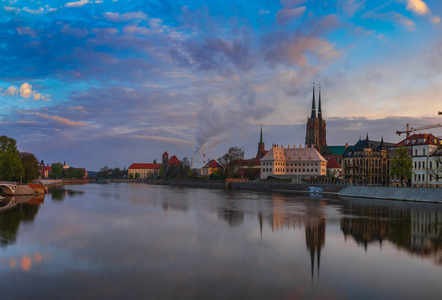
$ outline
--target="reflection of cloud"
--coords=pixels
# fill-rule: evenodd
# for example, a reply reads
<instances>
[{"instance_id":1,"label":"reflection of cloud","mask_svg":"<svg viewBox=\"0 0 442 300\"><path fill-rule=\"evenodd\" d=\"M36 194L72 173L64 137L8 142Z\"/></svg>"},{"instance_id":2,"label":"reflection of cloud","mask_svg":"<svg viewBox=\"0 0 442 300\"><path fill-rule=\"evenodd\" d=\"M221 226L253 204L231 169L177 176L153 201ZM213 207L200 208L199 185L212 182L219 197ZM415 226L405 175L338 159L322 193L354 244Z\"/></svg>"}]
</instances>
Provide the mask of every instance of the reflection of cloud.
<instances>
[{"instance_id":1,"label":"reflection of cloud","mask_svg":"<svg viewBox=\"0 0 442 300\"><path fill-rule=\"evenodd\" d=\"M17 265L17 260L15 258L11 258L9 261L9 265L11 268L15 268Z\"/></svg>"},{"instance_id":2,"label":"reflection of cloud","mask_svg":"<svg viewBox=\"0 0 442 300\"><path fill-rule=\"evenodd\" d=\"M21 267L24 272L26 272L30 270L32 266L32 261L30 256L28 255L24 255L21 259Z\"/></svg>"}]
</instances>

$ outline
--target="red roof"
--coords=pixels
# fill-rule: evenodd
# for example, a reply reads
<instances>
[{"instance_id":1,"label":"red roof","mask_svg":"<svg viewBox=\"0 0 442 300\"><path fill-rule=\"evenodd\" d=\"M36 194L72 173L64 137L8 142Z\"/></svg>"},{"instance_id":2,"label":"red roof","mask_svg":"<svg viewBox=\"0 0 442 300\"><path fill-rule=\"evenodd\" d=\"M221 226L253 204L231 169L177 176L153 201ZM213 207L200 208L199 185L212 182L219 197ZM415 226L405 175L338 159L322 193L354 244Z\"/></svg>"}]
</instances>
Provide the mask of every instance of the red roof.
<instances>
[{"instance_id":1,"label":"red roof","mask_svg":"<svg viewBox=\"0 0 442 300\"><path fill-rule=\"evenodd\" d=\"M43 170L46 171L51 171L51 166L47 166L43 167Z\"/></svg>"},{"instance_id":2,"label":"red roof","mask_svg":"<svg viewBox=\"0 0 442 300\"><path fill-rule=\"evenodd\" d=\"M261 166L260 159L254 158L252 159L247 159L239 160L235 161L234 165L237 166L250 166L250 163L253 166Z\"/></svg>"},{"instance_id":3,"label":"red roof","mask_svg":"<svg viewBox=\"0 0 442 300\"><path fill-rule=\"evenodd\" d=\"M161 164L153 163L134 163L127 169L159 169L160 165Z\"/></svg>"},{"instance_id":4,"label":"red roof","mask_svg":"<svg viewBox=\"0 0 442 300\"><path fill-rule=\"evenodd\" d=\"M330 158L327 163L327 167L328 169L333 168L333 169L336 168L341 168L341 167L337 161L334 158Z\"/></svg>"},{"instance_id":5,"label":"red roof","mask_svg":"<svg viewBox=\"0 0 442 300\"><path fill-rule=\"evenodd\" d=\"M404 146L423 145L439 145L441 144L441 140L431 134L413 134L400 142L394 145L394 147Z\"/></svg>"},{"instance_id":6,"label":"red roof","mask_svg":"<svg viewBox=\"0 0 442 300\"><path fill-rule=\"evenodd\" d=\"M165 164L170 165L181 165L181 163L178 158L174 155L167 161L167 163Z\"/></svg>"},{"instance_id":7,"label":"red roof","mask_svg":"<svg viewBox=\"0 0 442 300\"><path fill-rule=\"evenodd\" d=\"M212 159L213 160L209 160L209 162L202 168L219 168L220 166L218 162L216 160Z\"/></svg>"}]
</instances>

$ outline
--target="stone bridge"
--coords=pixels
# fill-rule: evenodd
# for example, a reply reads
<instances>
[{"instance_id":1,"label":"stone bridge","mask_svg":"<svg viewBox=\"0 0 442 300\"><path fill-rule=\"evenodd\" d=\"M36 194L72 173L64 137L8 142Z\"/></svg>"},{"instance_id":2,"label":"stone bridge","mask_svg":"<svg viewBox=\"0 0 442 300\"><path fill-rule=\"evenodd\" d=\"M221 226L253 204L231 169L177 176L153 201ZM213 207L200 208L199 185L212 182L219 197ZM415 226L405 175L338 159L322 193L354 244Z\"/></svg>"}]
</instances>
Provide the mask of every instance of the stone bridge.
<instances>
[{"instance_id":1,"label":"stone bridge","mask_svg":"<svg viewBox=\"0 0 442 300\"><path fill-rule=\"evenodd\" d=\"M32 188L27 185L21 185L14 182L8 182L0 181L0 188L6 196L7 195L30 195L35 194L35 192Z\"/></svg>"}]
</instances>

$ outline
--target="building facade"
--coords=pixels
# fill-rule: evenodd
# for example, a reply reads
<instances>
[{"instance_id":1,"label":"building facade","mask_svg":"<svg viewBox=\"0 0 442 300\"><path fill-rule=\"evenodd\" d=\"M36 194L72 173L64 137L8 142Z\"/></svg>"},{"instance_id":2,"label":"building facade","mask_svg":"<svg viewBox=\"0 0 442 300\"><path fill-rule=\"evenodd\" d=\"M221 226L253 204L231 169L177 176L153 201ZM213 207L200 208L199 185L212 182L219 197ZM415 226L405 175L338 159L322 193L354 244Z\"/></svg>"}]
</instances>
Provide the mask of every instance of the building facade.
<instances>
[{"instance_id":1,"label":"building facade","mask_svg":"<svg viewBox=\"0 0 442 300\"><path fill-rule=\"evenodd\" d=\"M154 163L133 163L128 169L128 177L131 178L138 178L142 179L149 178L154 178L158 176L159 174L160 164Z\"/></svg>"},{"instance_id":2,"label":"building facade","mask_svg":"<svg viewBox=\"0 0 442 300\"><path fill-rule=\"evenodd\" d=\"M261 164L261 179L265 179L270 176L274 177L283 178L301 179L316 176L326 176L326 170L327 162L315 148L295 148L297 146L284 148L283 145L273 145L266 155L260 160Z\"/></svg>"},{"instance_id":3,"label":"building facade","mask_svg":"<svg viewBox=\"0 0 442 300\"><path fill-rule=\"evenodd\" d=\"M394 145L391 149L391 157L394 157L394 151L400 147L406 147L408 151L408 155L412 160L412 169L413 175L409 180L412 186L417 186L442 187L442 139L440 139L431 134L414 134ZM395 177L391 179L391 183L393 186L400 184L400 179Z\"/></svg>"},{"instance_id":4,"label":"building facade","mask_svg":"<svg viewBox=\"0 0 442 300\"><path fill-rule=\"evenodd\" d=\"M326 135L326 124L322 117L321 98L320 86L319 89L319 99L318 112L316 116L315 95L315 89L313 84L313 88L312 105L311 114L310 118L308 118L306 126L306 130L305 147L308 148L314 147L316 149L320 152L322 147L327 146Z\"/></svg>"},{"instance_id":5,"label":"building facade","mask_svg":"<svg viewBox=\"0 0 442 300\"><path fill-rule=\"evenodd\" d=\"M383 138L379 141L372 141L368 139L368 133L366 139L360 140L353 146L347 147L343 155L342 162L342 177L351 183L360 184L387 184L389 181L389 148L394 145L390 143L384 143Z\"/></svg>"}]
</instances>

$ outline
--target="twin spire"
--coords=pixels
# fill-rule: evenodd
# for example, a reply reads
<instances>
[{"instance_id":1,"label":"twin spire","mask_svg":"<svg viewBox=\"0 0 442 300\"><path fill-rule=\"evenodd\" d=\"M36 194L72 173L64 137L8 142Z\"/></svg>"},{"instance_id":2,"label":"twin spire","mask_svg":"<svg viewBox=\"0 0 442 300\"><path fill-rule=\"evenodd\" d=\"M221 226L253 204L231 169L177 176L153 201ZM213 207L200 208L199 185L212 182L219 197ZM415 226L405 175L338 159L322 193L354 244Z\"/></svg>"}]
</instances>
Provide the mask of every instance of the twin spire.
<instances>
[{"instance_id":1,"label":"twin spire","mask_svg":"<svg viewBox=\"0 0 442 300\"><path fill-rule=\"evenodd\" d=\"M313 81L313 90L312 105L311 118L316 118L316 114L315 99L315 84ZM318 112L318 118L321 119L322 119L321 99L321 89L319 85L319 95Z\"/></svg>"}]
</instances>

